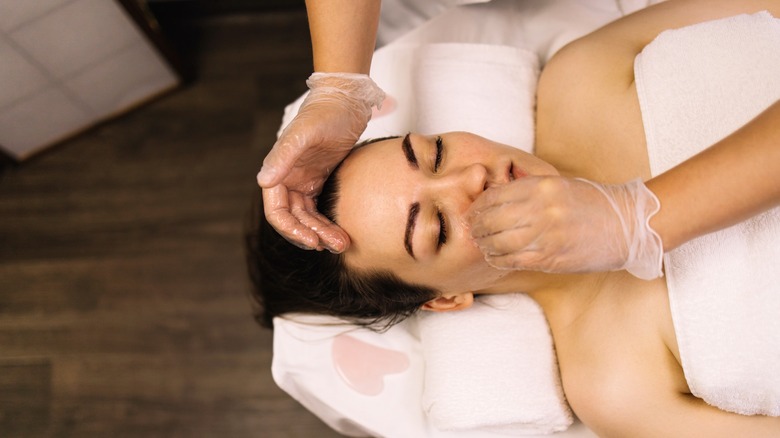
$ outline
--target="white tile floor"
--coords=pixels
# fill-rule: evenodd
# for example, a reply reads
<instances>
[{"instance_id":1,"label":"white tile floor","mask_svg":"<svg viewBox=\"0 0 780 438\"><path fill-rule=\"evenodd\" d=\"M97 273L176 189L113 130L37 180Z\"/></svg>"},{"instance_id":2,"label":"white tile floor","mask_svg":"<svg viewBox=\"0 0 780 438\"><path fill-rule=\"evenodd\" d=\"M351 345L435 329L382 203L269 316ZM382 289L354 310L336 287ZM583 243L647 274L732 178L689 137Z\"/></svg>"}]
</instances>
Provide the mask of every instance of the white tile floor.
<instances>
[{"instance_id":1,"label":"white tile floor","mask_svg":"<svg viewBox=\"0 0 780 438\"><path fill-rule=\"evenodd\" d=\"M178 82L177 77L117 2L113 0L38 0L34 1L0 0L0 147L15 158L22 159L107 117L117 114L149 97L175 86Z\"/></svg>"}]
</instances>

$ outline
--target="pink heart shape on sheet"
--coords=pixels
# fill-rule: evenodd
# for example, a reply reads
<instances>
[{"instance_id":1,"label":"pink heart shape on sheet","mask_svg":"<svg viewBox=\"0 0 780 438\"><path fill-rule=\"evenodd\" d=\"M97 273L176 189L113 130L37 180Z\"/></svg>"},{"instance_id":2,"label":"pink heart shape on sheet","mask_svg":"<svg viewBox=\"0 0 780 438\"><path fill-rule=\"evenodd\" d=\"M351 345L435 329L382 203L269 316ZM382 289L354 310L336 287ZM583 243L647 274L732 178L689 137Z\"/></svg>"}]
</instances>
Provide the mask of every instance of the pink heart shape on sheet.
<instances>
[{"instance_id":1,"label":"pink heart shape on sheet","mask_svg":"<svg viewBox=\"0 0 780 438\"><path fill-rule=\"evenodd\" d=\"M333 340L332 349L332 356L335 368L345 383L357 392L364 395L373 396L380 394L384 388L384 377L389 374L401 373L409 368L409 359L405 353L376 346L342 333Z\"/></svg>"}]
</instances>

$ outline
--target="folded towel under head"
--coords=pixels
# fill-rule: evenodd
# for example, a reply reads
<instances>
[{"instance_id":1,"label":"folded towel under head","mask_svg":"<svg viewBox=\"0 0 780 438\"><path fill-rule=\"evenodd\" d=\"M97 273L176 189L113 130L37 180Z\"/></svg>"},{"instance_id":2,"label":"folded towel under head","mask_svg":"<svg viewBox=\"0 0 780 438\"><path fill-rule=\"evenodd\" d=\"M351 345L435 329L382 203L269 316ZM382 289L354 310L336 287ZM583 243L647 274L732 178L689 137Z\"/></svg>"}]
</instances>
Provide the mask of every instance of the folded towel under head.
<instances>
[{"instance_id":1,"label":"folded towel under head","mask_svg":"<svg viewBox=\"0 0 780 438\"><path fill-rule=\"evenodd\" d=\"M563 395L552 338L542 311L535 301L523 294L507 294L481 297L468 310L457 312L422 312L418 321L425 365L423 407L428 417L437 428L444 430L490 430L510 434L539 434L565 430L572 422L572 414Z\"/></svg>"},{"instance_id":2,"label":"folded towel under head","mask_svg":"<svg viewBox=\"0 0 780 438\"><path fill-rule=\"evenodd\" d=\"M531 152L534 144L534 123L535 93L539 70L538 56L530 51L513 47L476 44L448 43L426 45L419 48L414 56L412 87L415 103L415 128L419 133L428 134L453 131L466 131Z\"/></svg>"},{"instance_id":3,"label":"folded towel under head","mask_svg":"<svg viewBox=\"0 0 780 438\"><path fill-rule=\"evenodd\" d=\"M721 409L744 414L780 415L780 209L776 208L733 227L694 240L665 255L665 265L672 315L685 377L693 394ZM657 175L701 151L738 129L780 98L780 20L764 13L738 16L665 32L644 49L635 62L636 82L642 113L652 174Z\"/></svg>"}]
</instances>

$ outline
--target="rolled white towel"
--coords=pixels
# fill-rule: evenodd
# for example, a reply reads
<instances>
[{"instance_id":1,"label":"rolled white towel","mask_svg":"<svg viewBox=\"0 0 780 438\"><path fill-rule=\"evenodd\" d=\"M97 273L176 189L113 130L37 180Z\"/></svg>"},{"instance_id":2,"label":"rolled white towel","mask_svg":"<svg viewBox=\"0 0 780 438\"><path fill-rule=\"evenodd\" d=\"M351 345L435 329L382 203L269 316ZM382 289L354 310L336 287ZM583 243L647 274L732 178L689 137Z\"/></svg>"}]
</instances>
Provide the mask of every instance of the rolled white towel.
<instances>
[{"instance_id":1,"label":"rolled white towel","mask_svg":"<svg viewBox=\"0 0 780 438\"><path fill-rule=\"evenodd\" d=\"M573 423L572 414L563 394L552 338L544 314L536 302L524 294L488 295L479 299L467 310L455 312L423 312L419 317L419 328L425 366L423 408L435 427L442 430L486 430L515 435L544 434L565 430Z\"/></svg>"},{"instance_id":2,"label":"rolled white towel","mask_svg":"<svg viewBox=\"0 0 780 438\"><path fill-rule=\"evenodd\" d=\"M454 131L467 131L530 152L534 149L535 93L540 70L538 57L534 52L517 47L467 43L438 43L417 45L395 44L378 50L373 60L371 76L387 95L381 111L376 111L361 139L379 138L411 132L430 134ZM305 95L286 107L280 133L296 114Z\"/></svg>"},{"instance_id":3,"label":"rolled white towel","mask_svg":"<svg viewBox=\"0 0 780 438\"><path fill-rule=\"evenodd\" d=\"M415 53L412 74L416 131L425 134L453 131L466 131L531 152L534 144L534 124L535 94L539 71L539 61L537 55L530 51L508 46L456 43L422 45Z\"/></svg>"}]
</instances>

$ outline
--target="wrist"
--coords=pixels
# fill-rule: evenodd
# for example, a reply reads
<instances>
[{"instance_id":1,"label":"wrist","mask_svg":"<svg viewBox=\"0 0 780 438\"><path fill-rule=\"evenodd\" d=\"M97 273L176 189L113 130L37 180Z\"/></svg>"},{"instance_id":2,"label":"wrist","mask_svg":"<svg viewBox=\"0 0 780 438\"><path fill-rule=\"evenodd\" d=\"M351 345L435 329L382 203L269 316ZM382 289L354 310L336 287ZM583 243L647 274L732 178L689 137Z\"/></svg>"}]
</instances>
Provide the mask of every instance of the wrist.
<instances>
[{"instance_id":1,"label":"wrist","mask_svg":"<svg viewBox=\"0 0 780 438\"><path fill-rule=\"evenodd\" d=\"M346 73L314 72L308 79L306 83L310 90L316 90L327 93L337 93L352 100L362 103L369 112L372 107L381 108L381 104L385 97L384 91L371 79L369 75L357 73Z\"/></svg>"},{"instance_id":2,"label":"wrist","mask_svg":"<svg viewBox=\"0 0 780 438\"><path fill-rule=\"evenodd\" d=\"M598 183L581 178L575 178L579 181L589 184L603 195L614 215L607 223L601 236L602 244L609 246L608 242L614 242L611 250L606 252L612 255L607 258L607 268L611 270L624 270L641 279L651 280L662 276L663 244L659 235L650 225L650 220L660 209L660 202L653 192L648 189L639 178L624 184L611 185Z\"/></svg>"},{"instance_id":3,"label":"wrist","mask_svg":"<svg viewBox=\"0 0 780 438\"><path fill-rule=\"evenodd\" d=\"M663 276L662 267L664 249L661 237L650 225L651 219L660 211L660 202L657 197L639 178L624 185L628 197L632 199L634 208L634 219L633 236L627 240L629 252L627 260L623 268L633 275L641 279L650 280Z\"/></svg>"}]
</instances>

